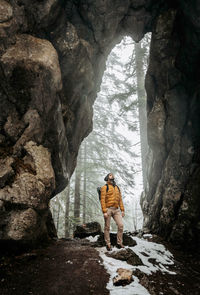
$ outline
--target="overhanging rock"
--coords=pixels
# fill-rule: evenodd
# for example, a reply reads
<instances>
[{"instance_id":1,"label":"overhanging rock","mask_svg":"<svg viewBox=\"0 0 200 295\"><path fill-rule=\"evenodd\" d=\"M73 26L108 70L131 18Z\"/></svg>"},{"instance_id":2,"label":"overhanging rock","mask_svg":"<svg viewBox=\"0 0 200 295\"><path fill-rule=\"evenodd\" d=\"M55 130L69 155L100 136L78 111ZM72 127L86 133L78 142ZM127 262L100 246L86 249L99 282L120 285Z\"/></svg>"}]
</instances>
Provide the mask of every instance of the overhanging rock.
<instances>
[{"instance_id":1,"label":"overhanging rock","mask_svg":"<svg viewBox=\"0 0 200 295\"><path fill-rule=\"evenodd\" d=\"M145 0L67 1L50 0L40 1L8 1L0 0L0 61L1 65L0 70L1 87L0 92L0 162L3 168L0 176L1 200L1 239L8 237L11 214L16 224L15 233L11 238L21 235L21 239L37 238L39 224L37 217L41 216L41 223L46 224L49 199L65 187L76 165L76 158L81 141L92 131L93 104L100 86L107 56L112 48L125 35L131 35L137 43L147 32L152 31L152 38L149 67L146 79L148 114L148 137L150 148L148 163L149 168L148 185L141 203L145 217L145 226L152 231L161 234L177 243L198 244L199 238L199 176L199 147L200 143L199 128L199 71L198 66L199 54L199 9L197 1L189 1L182 0L177 2ZM37 160L27 151L26 145L31 142L37 148L45 151L44 159L40 159L41 163L48 161L53 172L46 189L38 188L37 177ZM32 222L26 224L26 235L21 234L21 220L22 214L31 215ZM31 184L32 192L24 193L22 203L20 193L12 195L17 181L19 192ZM25 184L19 181L24 174L30 179ZM34 199L34 207L30 202L30 194Z\"/></svg>"}]
</instances>

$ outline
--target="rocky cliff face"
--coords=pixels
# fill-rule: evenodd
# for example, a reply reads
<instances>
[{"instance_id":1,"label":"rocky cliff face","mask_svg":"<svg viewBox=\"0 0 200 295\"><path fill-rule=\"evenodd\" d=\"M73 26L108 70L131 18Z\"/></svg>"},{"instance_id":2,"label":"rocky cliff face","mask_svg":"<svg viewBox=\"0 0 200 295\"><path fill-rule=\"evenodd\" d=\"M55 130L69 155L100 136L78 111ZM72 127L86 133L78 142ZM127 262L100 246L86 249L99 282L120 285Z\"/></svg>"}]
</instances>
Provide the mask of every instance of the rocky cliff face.
<instances>
[{"instance_id":1,"label":"rocky cliff face","mask_svg":"<svg viewBox=\"0 0 200 295\"><path fill-rule=\"evenodd\" d=\"M197 21L200 11L200 7L198 3L194 1L180 1L178 9L172 8L160 14L152 29L153 34L152 39L149 67L146 78L146 86L148 98L148 140L150 147L148 163L149 174L148 179L149 180L146 192L143 196L141 201L145 219L144 222L145 226L152 231L162 235L169 240L176 244L181 244L187 247L199 247L200 237L200 201L199 196L200 186L199 153L200 141L199 130L200 124L199 109L199 55L200 43L199 24Z\"/></svg>"},{"instance_id":2,"label":"rocky cliff face","mask_svg":"<svg viewBox=\"0 0 200 295\"><path fill-rule=\"evenodd\" d=\"M185 232L189 233L192 241L195 235L193 225L197 231L198 209L196 202L198 194L198 112L198 25L196 18L199 8L194 0L189 4L185 1L178 1L172 6L171 1L137 0L78 0L61 1L57 0L32 1L28 0L0 0L0 77L1 81L0 98L0 204L1 208L0 227L0 239L35 241L49 236L49 214L48 205L50 198L65 187L75 167L78 150L82 140L92 129L92 106L99 88L107 57L111 49L123 36L129 34L138 42L148 30L153 32L150 63L146 81L148 96L148 127L150 148L149 175L149 183L142 205L145 216L145 225L150 229L179 241L183 240ZM187 225L183 224L182 219L187 220Z\"/></svg>"}]
</instances>

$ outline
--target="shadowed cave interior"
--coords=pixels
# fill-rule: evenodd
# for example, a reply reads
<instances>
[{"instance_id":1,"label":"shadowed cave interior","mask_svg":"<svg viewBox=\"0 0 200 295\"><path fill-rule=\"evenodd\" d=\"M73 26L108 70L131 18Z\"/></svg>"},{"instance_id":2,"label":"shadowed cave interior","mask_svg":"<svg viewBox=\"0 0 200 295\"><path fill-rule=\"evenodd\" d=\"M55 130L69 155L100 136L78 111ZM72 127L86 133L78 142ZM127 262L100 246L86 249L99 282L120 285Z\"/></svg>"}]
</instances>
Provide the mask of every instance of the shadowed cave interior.
<instances>
[{"instance_id":1,"label":"shadowed cave interior","mask_svg":"<svg viewBox=\"0 0 200 295\"><path fill-rule=\"evenodd\" d=\"M146 187L141 199L141 204L144 216L144 228L163 237L174 244L185 247L198 248L200 232L200 203L199 199L200 173L199 163L200 159L199 66L200 33L198 20L200 7L197 1L132 0L118 1L57 1L1 1L0 28L0 76L1 81L0 98L0 163L1 167L0 182L0 241L16 241L23 244L38 244L54 235L52 220L48 206L50 199L65 188L76 166L76 160L80 144L92 130L93 104L100 86L108 54L124 35L130 35L136 42L140 41L146 32L152 32L149 64L144 85L147 92L147 132L149 148L147 166L147 178Z\"/></svg>"}]
</instances>

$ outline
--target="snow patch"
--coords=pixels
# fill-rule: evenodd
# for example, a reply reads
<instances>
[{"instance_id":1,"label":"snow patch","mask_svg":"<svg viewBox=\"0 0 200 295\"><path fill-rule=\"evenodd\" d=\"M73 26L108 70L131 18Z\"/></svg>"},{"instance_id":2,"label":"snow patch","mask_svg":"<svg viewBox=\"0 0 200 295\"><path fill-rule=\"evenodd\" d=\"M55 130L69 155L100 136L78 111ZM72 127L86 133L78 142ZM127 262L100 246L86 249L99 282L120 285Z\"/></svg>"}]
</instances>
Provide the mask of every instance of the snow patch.
<instances>
[{"instance_id":1,"label":"snow patch","mask_svg":"<svg viewBox=\"0 0 200 295\"><path fill-rule=\"evenodd\" d=\"M91 242L96 242L98 240L99 236L100 235L95 235L97 236L92 237L94 236L90 236L85 239L89 240Z\"/></svg>"},{"instance_id":2,"label":"snow patch","mask_svg":"<svg viewBox=\"0 0 200 295\"><path fill-rule=\"evenodd\" d=\"M150 294L147 289L142 286L139 282L139 280L134 274L133 277L134 281L130 284L124 287L120 286L113 286L113 279L117 274L117 268L123 268L128 269L133 271L138 269L148 275L152 274L154 272L160 271L163 273L167 273L175 275L176 273L168 270L166 267L174 264L173 257L172 253L167 250L164 245L151 242L136 237L132 238L137 242L137 245L133 247L128 247L138 255L142 261L144 265L138 266L133 266L128 264L124 261L117 260L113 258L105 256L106 249L105 247L97 248L101 257L103 261L104 266L110 275L110 279L107 285L107 289L109 290L111 295L119 295L123 294L130 295L148 295ZM113 250L116 251L121 251L114 247Z\"/></svg>"},{"instance_id":3,"label":"snow patch","mask_svg":"<svg viewBox=\"0 0 200 295\"><path fill-rule=\"evenodd\" d=\"M173 257L172 253L167 250L166 249L164 245L160 244L159 244L135 237L133 238L137 243L137 245L133 247L130 247L140 258L145 266L138 266L134 267L136 268L147 274L152 274L152 272L155 272L159 270L163 273L167 273L175 275L177 273L168 270L165 266L166 265L172 265L174 264ZM153 264L155 263L149 261L150 259L154 260L156 264Z\"/></svg>"},{"instance_id":4,"label":"snow patch","mask_svg":"<svg viewBox=\"0 0 200 295\"><path fill-rule=\"evenodd\" d=\"M130 284L126 286L114 286L113 283L113 279L117 274L116 272L118 268L123 268L133 270L133 266L126 263L126 262L114 259L115 258L108 257L105 255L106 249L105 247L101 248L98 248L98 249L100 256L103 260L104 267L105 267L107 271L110 275L110 279L107 285L107 289L109 290L111 295L119 295L123 294L130 295L150 295L146 288L144 288L140 283L139 285L139 280L136 276L132 276L134 281Z\"/></svg>"}]
</instances>

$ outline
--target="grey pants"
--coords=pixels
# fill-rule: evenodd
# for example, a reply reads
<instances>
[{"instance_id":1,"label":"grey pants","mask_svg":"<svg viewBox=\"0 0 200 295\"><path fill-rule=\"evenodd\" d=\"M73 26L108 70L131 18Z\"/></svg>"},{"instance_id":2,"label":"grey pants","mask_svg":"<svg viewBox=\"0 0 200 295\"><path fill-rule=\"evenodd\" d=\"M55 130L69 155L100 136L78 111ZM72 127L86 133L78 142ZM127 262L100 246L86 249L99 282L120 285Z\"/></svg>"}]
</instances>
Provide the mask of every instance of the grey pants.
<instances>
[{"instance_id":1,"label":"grey pants","mask_svg":"<svg viewBox=\"0 0 200 295\"><path fill-rule=\"evenodd\" d=\"M118 244L122 244L123 242L123 225L122 216L120 211L121 210L116 208L110 207L112 208L108 208L107 213L108 216L106 218L104 217L105 222L104 233L104 238L107 245L110 245L110 226L111 216L112 216L114 220L117 225L118 229L117 236L117 242Z\"/></svg>"}]
</instances>

